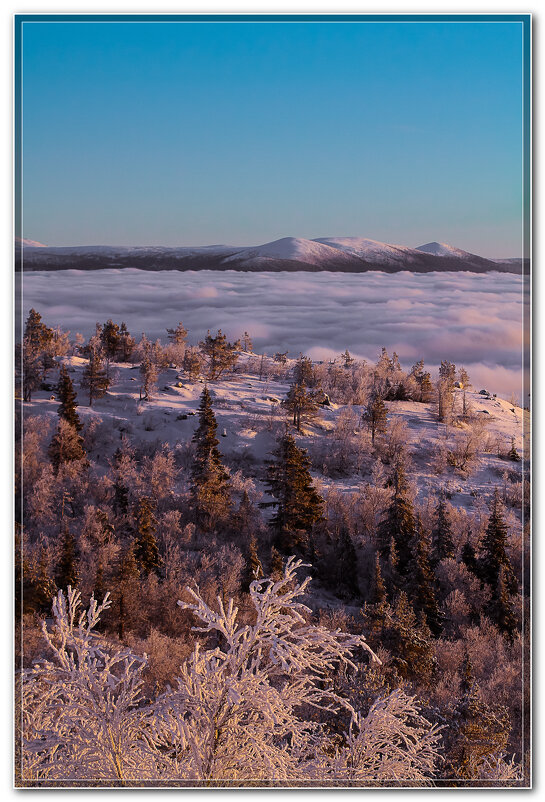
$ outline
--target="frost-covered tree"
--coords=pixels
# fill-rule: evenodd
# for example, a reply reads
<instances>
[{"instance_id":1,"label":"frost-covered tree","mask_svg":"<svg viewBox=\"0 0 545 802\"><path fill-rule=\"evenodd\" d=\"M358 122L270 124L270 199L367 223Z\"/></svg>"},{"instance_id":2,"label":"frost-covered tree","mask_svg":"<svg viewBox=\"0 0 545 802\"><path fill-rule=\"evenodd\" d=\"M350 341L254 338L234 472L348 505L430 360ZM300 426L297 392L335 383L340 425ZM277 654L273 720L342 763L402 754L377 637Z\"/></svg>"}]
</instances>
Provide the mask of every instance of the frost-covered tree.
<instances>
[{"instance_id":1,"label":"frost-covered tree","mask_svg":"<svg viewBox=\"0 0 545 802\"><path fill-rule=\"evenodd\" d=\"M374 395L367 405L363 414L363 419L366 423L371 434L372 443L374 444L377 432L381 433L386 431L387 410L383 401L379 395Z\"/></svg>"},{"instance_id":2,"label":"frost-covered tree","mask_svg":"<svg viewBox=\"0 0 545 802\"><path fill-rule=\"evenodd\" d=\"M316 413L318 408L318 404L315 393L308 390L304 383L296 383L290 386L287 397L281 404L289 411L293 418L293 425L296 427L297 431L301 431L301 421L312 419Z\"/></svg>"},{"instance_id":3,"label":"frost-covered tree","mask_svg":"<svg viewBox=\"0 0 545 802\"><path fill-rule=\"evenodd\" d=\"M211 380L217 380L226 370L230 370L236 363L238 359L238 351L241 342L237 341L233 343L228 342L226 336L220 329L214 338L208 330L205 340L199 343L202 352L208 360L208 378Z\"/></svg>"},{"instance_id":4,"label":"frost-covered tree","mask_svg":"<svg viewBox=\"0 0 545 802\"><path fill-rule=\"evenodd\" d=\"M82 467L87 464L85 451L83 445L83 439L79 434L75 427L62 417L59 420L58 427L49 447L48 452L54 471L58 472L60 466L66 463L73 462L80 463Z\"/></svg>"},{"instance_id":5,"label":"frost-covered tree","mask_svg":"<svg viewBox=\"0 0 545 802\"><path fill-rule=\"evenodd\" d=\"M428 783L434 774L439 750L440 731L423 717L413 698L400 690L376 700L365 716L334 690L328 678L340 667L346 672L355 671L362 652L379 662L363 637L307 623L309 609L301 602L310 578L300 581L296 572L303 564L290 557L279 580L257 579L249 586L252 614L242 623L232 600L225 604L219 597L216 609L209 607L197 590L187 589L192 601L178 603L197 617L196 631L213 636L217 646L206 650L198 642L191 657L183 664L178 679L154 701L141 696L147 657L139 658L129 651L107 644L95 631L101 614L111 605L107 597L100 607L92 597L88 611L79 614L80 594L69 587L66 597L61 591L53 603L54 626L42 628L53 658L39 661L22 674L20 784L53 785L86 781L96 785L138 785L146 782L214 784L265 784L339 782L350 780L372 785L383 781ZM324 719L342 713L350 729L340 741L334 737Z\"/></svg>"},{"instance_id":6,"label":"frost-covered tree","mask_svg":"<svg viewBox=\"0 0 545 802\"><path fill-rule=\"evenodd\" d=\"M134 544L134 555L137 562L144 574L148 574L152 572L158 573L160 562L159 551L155 535L157 528L157 521L154 516L153 511L153 506L150 499L146 497L141 497L138 502L136 513L136 522Z\"/></svg>"},{"instance_id":7,"label":"frost-covered tree","mask_svg":"<svg viewBox=\"0 0 545 802\"><path fill-rule=\"evenodd\" d=\"M455 549L453 537L451 518L451 511L445 496L444 492L441 492L437 506L435 510L435 523L432 532L432 546L431 559L432 565L436 565L439 561L449 558L454 558L455 554Z\"/></svg>"},{"instance_id":8,"label":"frost-covered tree","mask_svg":"<svg viewBox=\"0 0 545 802\"><path fill-rule=\"evenodd\" d=\"M125 363L130 361L131 357L136 346L136 342L128 330L125 322L122 322L119 330L118 349L118 360Z\"/></svg>"}]
</instances>

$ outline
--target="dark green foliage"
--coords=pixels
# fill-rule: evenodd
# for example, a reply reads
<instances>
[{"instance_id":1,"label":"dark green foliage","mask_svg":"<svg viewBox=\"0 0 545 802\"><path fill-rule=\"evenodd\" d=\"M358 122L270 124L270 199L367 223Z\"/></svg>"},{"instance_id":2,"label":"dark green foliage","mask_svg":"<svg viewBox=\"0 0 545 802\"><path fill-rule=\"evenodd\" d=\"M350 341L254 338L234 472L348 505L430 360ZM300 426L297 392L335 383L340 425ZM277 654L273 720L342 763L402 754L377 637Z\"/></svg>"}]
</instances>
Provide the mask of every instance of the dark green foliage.
<instances>
[{"instance_id":1,"label":"dark green foliage","mask_svg":"<svg viewBox=\"0 0 545 802\"><path fill-rule=\"evenodd\" d=\"M514 611L513 601L510 595L505 577L507 572L503 564L500 568L497 584L493 591L492 597L487 607L487 611L488 615L492 621L509 642L513 643L517 628L517 620Z\"/></svg>"},{"instance_id":2,"label":"dark green foliage","mask_svg":"<svg viewBox=\"0 0 545 802\"><path fill-rule=\"evenodd\" d=\"M478 569L478 564L475 550L471 542L471 531L469 530L467 534L467 538L462 548L461 555L463 564L467 567L468 570L477 576L479 572Z\"/></svg>"},{"instance_id":3,"label":"dark green foliage","mask_svg":"<svg viewBox=\"0 0 545 802\"><path fill-rule=\"evenodd\" d=\"M443 492L440 496L438 504L435 511L436 523L432 532L432 544L431 559L432 565L436 565L441 560L455 557L455 551L449 507Z\"/></svg>"},{"instance_id":4,"label":"dark green foliage","mask_svg":"<svg viewBox=\"0 0 545 802\"><path fill-rule=\"evenodd\" d=\"M53 330L47 327L42 321L41 315L33 309L31 309L25 325L25 329L24 336L31 348L38 352L46 348L53 339L54 335Z\"/></svg>"},{"instance_id":5,"label":"dark green foliage","mask_svg":"<svg viewBox=\"0 0 545 802\"><path fill-rule=\"evenodd\" d=\"M61 553L59 562L56 569L55 578L56 583L59 588L65 592L69 585L73 588L77 586L79 578L77 547L75 537L69 530L66 523L63 528L61 546Z\"/></svg>"},{"instance_id":6,"label":"dark green foliage","mask_svg":"<svg viewBox=\"0 0 545 802\"><path fill-rule=\"evenodd\" d=\"M89 406L92 406L93 401L104 396L110 384L110 382L103 364L102 351L96 337L92 337L89 346L89 360L83 372L81 383L81 388L88 388L89 400Z\"/></svg>"},{"instance_id":7,"label":"dark green foliage","mask_svg":"<svg viewBox=\"0 0 545 802\"><path fill-rule=\"evenodd\" d=\"M375 394L370 400L366 407L363 417L371 433L372 442L374 443L376 433L382 433L386 431L387 415L387 410L381 397Z\"/></svg>"},{"instance_id":8,"label":"dark green foliage","mask_svg":"<svg viewBox=\"0 0 545 802\"><path fill-rule=\"evenodd\" d=\"M481 579L490 586L493 591L497 588L500 571L503 565L505 572L504 579L509 592L516 593L517 583L512 571L510 560L507 553L508 530L503 515L503 509L498 488L496 487L490 507L490 514L488 526L480 547L480 556L478 562Z\"/></svg>"},{"instance_id":9,"label":"dark green foliage","mask_svg":"<svg viewBox=\"0 0 545 802\"><path fill-rule=\"evenodd\" d=\"M506 458L512 461L517 462L521 461L521 457L519 453L516 448L514 436L511 441L511 446Z\"/></svg>"},{"instance_id":10,"label":"dark green foliage","mask_svg":"<svg viewBox=\"0 0 545 802\"><path fill-rule=\"evenodd\" d=\"M220 329L215 337L212 337L209 330L204 341L199 343L201 349L203 353L208 359L208 378L212 380L216 380L227 370L231 369L236 364L238 357L237 351L240 347L240 342L230 343Z\"/></svg>"},{"instance_id":11,"label":"dark green foliage","mask_svg":"<svg viewBox=\"0 0 545 802\"><path fill-rule=\"evenodd\" d=\"M471 780L478 776L479 767L486 758L497 756L505 751L510 729L510 722L508 712L504 707L487 705L482 699L479 688L473 677L471 662L466 653L461 668L460 697L452 709L449 718L449 725L444 733L445 745L444 754L447 762L445 776L465 780Z\"/></svg>"},{"instance_id":12,"label":"dark green foliage","mask_svg":"<svg viewBox=\"0 0 545 802\"><path fill-rule=\"evenodd\" d=\"M130 334L125 323L122 322L119 330L118 347L118 353L117 357L120 361L125 363L130 361L133 352L136 344L134 339Z\"/></svg>"},{"instance_id":13,"label":"dark green foliage","mask_svg":"<svg viewBox=\"0 0 545 802\"><path fill-rule=\"evenodd\" d=\"M364 631L371 647L375 650L381 646L387 649L391 656L385 668L399 678L419 682L426 685L431 681L436 667L432 636L424 617L418 619L406 593L401 591L393 607L387 604L379 605L366 605L364 612Z\"/></svg>"},{"instance_id":14,"label":"dark green foliage","mask_svg":"<svg viewBox=\"0 0 545 802\"><path fill-rule=\"evenodd\" d=\"M114 323L110 318L104 325L101 332L101 340L104 352L105 359L109 362L115 360L119 350L120 350L121 340L119 325Z\"/></svg>"},{"instance_id":15,"label":"dark green foliage","mask_svg":"<svg viewBox=\"0 0 545 802\"><path fill-rule=\"evenodd\" d=\"M301 423L302 419L312 419L318 408L318 403L314 392L309 391L303 383L296 383L290 387L287 397L281 404L293 415L293 423L299 432L301 429Z\"/></svg>"},{"instance_id":16,"label":"dark green foliage","mask_svg":"<svg viewBox=\"0 0 545 802\"><path fill-rule=\"evenodd\" d=\"M335 552L334 556L335 562L336 574L334 586L334 591L339 598L354 599L360 597L360 590L358 582L358 565L357 554L351 537L346 528L342 527L335 545Z\"/></svg>"},{"instance_id":17,"label":"dark green foliage","mask_svg":"<svg viewBox=\"0 0 545 802\"><path fill-rule=\"evenodd\" d=\"M48 452L54 471L58 472L60 466L68 462L81 461L85 460L86 456L83 446L83 440L75 428L63 418L60 418L56 433L53 438L49 447Z\"/></svg>"},{"instance_id":18,"label":"dark green foliage","mask_svg":"<svg viewBox=\"0 0 545 802\"><path fill-rule=\"evenodd\" d=\"M307 387L314 387L316 383L316 379L314 367L311 359L301 354L294 367L293 372L293 376L294 384L304 385Z\"/></svg>"},{"instance_id":19,"label":"dark green foliage","mask_svg":"<svg viewBox=\"0 0 545 802\"><path fill-rule=\"evenodd\" d=\"M387 602L387 592L386 585L383 578L378 550L375 555L375 561L372 584L369 599L369 603L377 607L383 607Z\"/></svg>"},{"instance_id":20,"label":"dark green foliage","mask_svg":"<svg viewBox=\"0 0 545 802\"><path fill-rule=\"evenodd\" d=\"M411 544L412 556L406 581L406 585L409 597L417 614L423 614L432 633L436 637L442 632L442 617L440 613L435 590L435 577L430 564L430 554L431 544L429 535L423 526L419 517L416 522L415 533Z\"/></svg>"},{"instance_id":21,"label":"dark green foliage","mask_svg":"<svg viewBox=\"0 0 545 802\"><path fill-rule=\"evenodd\" d=\"M277 536L277 542L282 551L291 553L290 548L302 549L304 534L309 534L312 528L322 517L323 501L314 488L309 470L311 464L306 452L298 448L293 437L287 433L282 436L277 447L273 453L275 460L269 461L265 482L269 492L276 501L264 503L260 506L277 508L269 523Z\"/></svg>"},{"instance_id":22,"label":"dark green foliage","mask_svg":"<svg viewBox=\"0 0 545 802\"><path fill-rule=\"evenodd\" d=\"M282 556L273 545L271 549L270 562L270 567L269 571L271 576L275 579L279 579L283 575L284 567Z\"/></svg>"},{"instance_id":23,"label":"dark green foliage","mask_svg":"<svg viewBox=\"0 0 545 802\"><path fill-rule=\"evenodd\" d=\"M57 390L58 398L61 403L57 410L60 417L64 419L76 429L77 433L81 431L83 426L76 412L77 404L77 395L73 387L72 381L65 366L61 368Z\"/></svg>"},{"instance_id":24,"label":"dark green foliage","mask_svg":"<svg viewBox=\"0 0 545 802\"><path fill-rule=\"evenodd\" d=\"M221 455L217 447L219 442L216 437L217 423L212 408L211 397L208 389L205 385L201 398L199 408L199 425L193 436L195 451L191 475L192 480L191 491L193 507L197 523L206 530L212 529L217 522L228 517L232 503L229 479L227 472L223 465Z\"/></svg>"},{"instance_id":25,"label":"dark green foliage","mask_svg":"<svg viewBox=\"0 0 545 802\"><path fill-rule=\"evenodd\" d=\"M246 563L245 570L242 582L242 588L244 592L248 592L250 585L254 580L262 578L264 574L261 562L258 555L256 538L252 536L249 542L246 558Z\"/></svg>"},{"instance_id":26,"label":"dark green foliage","mask_svg":"<svg viewBox=\"0 0 545 802\"><path fill-rule=\"evenodd\" d=\"M396 561L395 567L400 575L404 576L409 569L412 554L411 547L411 542L415 533L415 527L416 523L412 501L409 496L405 470L405 459L402 454L395 462L391 480L394 490L392 500L384 518L379 525L378 532L378 540L380 553L383 558L389 558L392 540L395 547Z\"/></svg>"},{"instance_id":27,"label":"dark green foliage","mask_svg":"<svg viewBox=\"0 0 545 802\"><path fill-rule=\"evenodd\" d=\"M146 497L139 498L136 514L136 531L134 541L134 557L142 572L146 575L152 572L159 573L160 560L159 551L155 534L157 527L157 522L153 513L153 506L151 500Z\"/></svg>"}]
</instances>

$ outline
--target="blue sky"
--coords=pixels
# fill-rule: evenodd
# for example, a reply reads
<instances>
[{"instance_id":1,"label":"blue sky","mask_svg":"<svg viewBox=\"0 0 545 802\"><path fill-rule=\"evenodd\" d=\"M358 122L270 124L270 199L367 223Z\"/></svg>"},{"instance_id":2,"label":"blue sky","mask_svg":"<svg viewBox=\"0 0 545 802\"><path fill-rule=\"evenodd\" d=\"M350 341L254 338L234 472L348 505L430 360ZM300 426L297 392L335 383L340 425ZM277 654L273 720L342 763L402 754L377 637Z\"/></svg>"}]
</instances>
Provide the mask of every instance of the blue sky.
<instances>
[{"instance_id":1,"label":"blue sky","mask_svg":"<svg viewBox=\"0 0 545 802\"><path fill-rule=\"evenodd\" d=\"M23 236L50 244L254 244L282 237L360 236L413 246L438 239L486 256L519 255L521 246L522 160L522 26L520 22L318 22L139 22L27 22L23 23Z\"/></svg>"}]
</instances>

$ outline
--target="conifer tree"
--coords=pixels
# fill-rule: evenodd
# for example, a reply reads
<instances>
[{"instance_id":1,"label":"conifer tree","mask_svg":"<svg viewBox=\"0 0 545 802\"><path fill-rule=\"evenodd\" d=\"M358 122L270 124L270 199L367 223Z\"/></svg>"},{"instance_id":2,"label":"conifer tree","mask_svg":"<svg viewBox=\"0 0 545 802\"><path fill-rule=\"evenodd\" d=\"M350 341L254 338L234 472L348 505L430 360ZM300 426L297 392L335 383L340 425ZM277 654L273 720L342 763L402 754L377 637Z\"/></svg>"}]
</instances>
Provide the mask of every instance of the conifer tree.
<instances>
[{"instance_id":1,"label":"conifer tree","mask_svg":"<svg viewBox=\"0 0 545 802\"><path fill-rule=\"evenodd\" d=\"M401 591L392 607L386 606L383 626L380 632L380 642L371 637L369 638L370 646L383 645L393 656L388 666L395 669L399 676L405 679L419 681L425 685L430 682L435 671L436 665L433 643L430 630L426 623L425 617L417 617L406 593Z\"/></svg>"},{"instance_id":2,"label":"conifer tree","mask_svg":"<svg viewBox=\"0 0 545 802\"><path fill-rule=\"evenodd\" d=\"M312 360L308 357L301 354L300 355L293 369L293 378L294 384L304 385L311 388L315 386L316 382L316 376Z\"/></svg>"},{"instance_id":3,"label":"conifer tree","mask_svg":"<svg viewBox=\"0 0 545 802\"><path fill-rule=\"evenodd\" d=\"M378 550L375 554L375 562L371 590L369 599L369 603L375 606L382 607L387 603L387 592L386 585L383 578Z\"/></svg>"},{"instance_id":4,"label":"conifer tree","mask_svg":"<svg viewBox=\"0 0 545 802\"><path fill-rule=\"evenodd\" d=\"M416 524L413 505L409 495L404 454L402 452L395 461L391 482L394 492L390 505L383 520L379 523L378 534L378 540L380 553L383 558L389 558L392 540L395 547L396 559L396 568L399 574L403 576L407 573L411 559L411 544L415 531Z\"/></svg>"},{"instance_id":5,"label":"conifer tree","mask_svg":"<svg viewBox=\"0 0 545 802\"><path fill-rule=\"evenodd\" d=\"M228 473L223 465L221 455L217 447L219 442L216 437L217 423L212 408L211 396L206 385L201 396L199 408L199 425L193 436L195 451L191 475L192 479L191 493L193 506L198 525L206 529L211 529L218 520L225 519L229 514L231 506L231 493Z\"/></svg>"},{"instance_id":6,"label":"conifer tree","mask_svg":"<svg viewBox=\"0 0 545 802\"><path fill-rule=\"evenodd\" d=\"M430 563L430 556L431 544L429 536L418 515L416 522L414 537L411 545L412 555L407 576L406 586L414 609L417 614L424 614L428 625L432 633L437 637L442 631L442 619L436 597L435 590L435 578Z\"/></svg>"},{"instance_id":7,"label":"conifer tree","mask_svg":"<svg viewBox=\"0 0 545 802\"><path fill-rule=\"evenodd\" d=\"M381 433L386 432L387 410L383 401L379 395L375 394L369 401L363 414L363 420L366 422L371 435L373 445L375 441L375 436L377 432Z\"/></svg>"},{"instance_id":8,"label":"conifer tree","mask_svg":"<svg viewBox=\"0 0 545 802\"><path fill-rule=\"evenodd\" d=\"M124 641L126 628L130 624L134 614L134 605L138 603L139 569L135 556L135 543L133 540L120 554L114 567L113 601L115 606L115 623L119 640Z\"/></svg>"},{"instance_id":9,"label":"conifer tree","mask_svg":"<svg viewBox=\"0 0 545 802\"><path fill-rule=\"evenodd\" d=\"M274 579L278 579L283 575L284 571L284 563L281 555L277 549L273 545L271 549L270 560L270 569L269 573Z\"/></svg>"},{"instance_id":10,"label":"conifer tree","mask_svg":"<svg viewBox=\"0 0 545 802\"><path fill-rule=\"evenodd\" d=\"M181 322L179 322L175 329L167 329L168 338L173 344L178 345L184 345L187 335L187 331Z\"/></svg>"},{"instance_id":11,"label":"conifer tree","mask_svg":"<svg viewBox=\"0 0 545 802\"><path fill-rule=\"evenodd\" d=\"M21 369L22 379L23 401L29 403L32 399L32 393L40 387L41 380L42 362L40 358L40 352L28 337L24 337L21 349Z\"/></svg>"},{"instance_id":12,"label":"conifer tree","mask_svg":"<svg viewBox=\"0 0 545 802\"><path fill-rule=\"evenodd\" d=\"M293 415L293 424L299 432L301 429L301 419L311 419L316 413L318 406L314 393L310 392L303 383L296 383L291 386L286 399L281 404Z\"/></svg>"},{"instance_id":13,"label":"conifer tree","mask_svg":"<svg viewBox=\"0 0 545 802\"><path fill-rule=\"evenodd\" d=\"M244 351L248 352L252 352L253 350L253 344L250 336L248 332L246 331L245 331L242 338L242 346Z\"/></svg>"},{"instance_id":14,"label":"conifer tree","mask_svg":"<svg viewBox=\"0 0 545 802\"><path fill-rule=\"evenodd\" d=\"M55 471L58 472L60 466L68 462L81 461L85 460L86 456L83 444L83 439L78 433L75 427L70 424L66 419L60 418L56 432L50 444L48 451L51 463Z\"/></svg>"},{"instance_id":15,"label":"conifer tree","mask_svg":"<svg viewBox=\"0 0 545 802\"><path fill-rule=\"evenodd\" d=\"M357 598L361 595L358 580L358 567L357 554L351 537L346 527L341 527L338 539L335 545L336 569L336 573L335 590L337 595L350 599Z\"/></svg>"},{"instance_id":16,"label":"conifer tree","mask_svg":"<svg viewBox=\"0 0 545 802\"><path fill-rule=\"evenodd\" d=\"M79 578L78 561L78 555L75 537L70 531L66 523L63 521L63 528L61 546L61 553L55 576L55 580L58 587L65 592L68 586L75 588L78 583Z\"/></svg>"},{"instance_id":17,"label":"conifer tree","mask_svg":"<svg viewBox=\"0 0 545 802\"><path fill-rule=\"evenodd\" d=\"M110 318L104 325L100 334L106 366L106 374L109 379L109 370L110 362L115 360L120 347L120 332L119 325L114 323Z\"/></svg>"},{"instance_id":18,"label":"conifer tree","mask_svg":"<svg viewBox=\"0 0 545 802\"><path fill-rule=\"evenodd\" d=\"M466 652L461 667L460 697L452 709L449 726L444 733L445 745L444 753L447 761L446 775L466 781L476 778L480 767L487 758L499 755L505 750L510 729L510 720L506 708L499 706L490 706L482 700L479 687L474 678L470 659Z\"/></svg>"},{"instance_id":19,"label":"conifer tree","mask_svg":"<svg viewBox=\"0 0 545 802\"><path fill-rule=\"evenodd\" d=\"M238 359L238 354L237 352L240 347L240 342L229 343L220 328L214 338L208 330L205 340L199 343L201 349L203 353L208 359L208 378L212 380L216 380L227 370L231 369L236 363Z\"/></svg>"},{"instance_id":20,"label":"conifer tree","mask_svg":"<svg viewBox=\"0 0 545 802\"><path fill-rule=\"evenodd\" d=\"M129 362L136 345L135 341L128 330L125 322L122 322L119 331L118 347L119 349L118 357L120 361L125 363Z\"/></svg>"},{"instance_id":21,"label":"conifer tree","mask_svg":"<svg viewBox=\"0 0 545 802\"><path fill-rule=\"evenodd\" d=\"M517 630L517 622L514 611L513 604L508 588L506 578L506 569L502 564L499 571L498 580L487 608L488 615L498 629L510 643L513 643L515 634Z\"/></svg>"},{"instance_id":22,"label":"conifer tree","mask_svg":"<svg viewBox=\"0 0 545 802\"><path fill-rule=\"evenodd\" d=\"M189 347L185 350L183 362L183 369L188 375L188 381L195 382L198 378L202 368L202 358L198 351L195 347Z\"/></svg>"},{"instance_id":23,"label":"conifer tree","mask_svg":"<svg viewBox=\"0 0 545 802\"><path fill-rule=\"evenodd\" d=\"M431 562L434 566L443 559L451 558L455 558L455 550L449 508L443 491L441 492L438 504L435 511L436 523L432 532L432 543Z\"/></svg>"},{"instance_id":24,"label":"conifer tree","mask_svg":"<svg viewBox=\"0 0 545 802\"><path fill-rule=\"evenodd\" d=\"M92 406L93 401L104 396L110 384L104 368L102 347L99 333L90 338L88 349L89 357L88 363L83 372L81 383L81 388L88 388L89 398L89 406Z\"/></svg>"},{"instance_id":25,"label":"conifer tree","mask_svg":"<svg viewBox=\"0 0 545 802\"><path fill-rule=\"evenodd\" d=\"M264 575L263 568L257 552L257 543L256 538L252 536L249 542L245 568L242 584L242 588L244 592L248 592L251 584L254 580L262 578Z\"/></svg>"},{"instance_id":26,"label":"conifer tree","mask_svg":"<svg viewBox=\"0 0 545 802\"><path fill-rule=\"evenodd\" d=\"M479 572L477 559L475 549L471 542L471 530L468 530L466 540L462 548L461 555L462 561L469 571L478 576Z\"/></svg>"},{"instance_id":27,"label":"conifer tree","mask_svg":"<svg viewBox=\"0 0 545 802\"><path fill-rule=\"evenodd\" d=\"M36 310L31 309L25 324L25 329L24 336L27 341L29 346L37 352L43 351L53 339L54 334L53 330L47 327L43 322L40 314Z\"/></svg>"},{"instance_id":28,"label":"conifer tree","mask_svg":"<svg viewBox=\"0 0 545 802\"><path fill-rule=\"evenodd\" d=\"M509 452L507 453L507 457L509 460L517 462L521 461L521 457L519 453L516 448L515 439L516 438L512 437L511 442L511 446Z\"/></svg>"},{"instance_id":29,"label":"conifer tree","mask_svg":"<svg viewBox=\"0 0 545 802\"><path fill-rule=\"evenodd\" d=\"M293 437L286 432L281 438L277 447L273 452L274 460L269 460L265 482L269 492L276 501L262 503L261 507L272 507L277 509L269 523L277 536L277 542L283 551L291 553L290 548L302 548L305 535L309 534L312 528L322 517L323 501L314 488L309 470L310 462L306 451L298 448Z\"/></svg>"},{"instance_id":30,"label":"conifer tree","mask_svg":"<svg viewBox=\"0 0 545 802\"><path fill-rule=\"evenodd\" d=\"M76 412L77 404L77 395L73 387L72 381L65 366L61 368L57 390L58 398L61 403L57 410L60 418L64 419L76 429L77 433L81 431L83 426Z\"/></svg>"},{"instance_id":31,"label":"conifer tree","mask_svg":"<svg viewBox=\"0 0 545 802\"><path fill-rule=\"evenodd\" d=\"M490 507L490 513L489 522L481 544L478 564L481 577L495 592L498 585L500 570L503 565L505 572L504 580L510 593L515 593L517 588L517 582L512 570L511 564L507 552L508 531L503 514L503 508L500 498L499 490L496 486Z\"/></svg>"},{"instance_id":32,"label":"conifer tree","mask_svg":"<svg viewBox=\"0 0 545 802\"><path fill-rule=\"evenodd\" d=\"M343 362L343 366L344 368L349 369L353 364L355 360L354 359L350 354L350 353L348 349L346 349L344 353L342 355Z\"/></svg>"},{"instance_id":33,"label":"conifer tree","mask_svg":"<svg viewBox=\"0 0 545 802\"><path fill-rule=\"evenodd\" d=\"M139 499L136 513L136 529L134 541L134 556L143 573L147 575L152 571L158 574L160 562L159 552L155 533L157 529L157 522L153 513L153 506L151 500L147 497L143 497Z\"/></svg>"}]
</instances>

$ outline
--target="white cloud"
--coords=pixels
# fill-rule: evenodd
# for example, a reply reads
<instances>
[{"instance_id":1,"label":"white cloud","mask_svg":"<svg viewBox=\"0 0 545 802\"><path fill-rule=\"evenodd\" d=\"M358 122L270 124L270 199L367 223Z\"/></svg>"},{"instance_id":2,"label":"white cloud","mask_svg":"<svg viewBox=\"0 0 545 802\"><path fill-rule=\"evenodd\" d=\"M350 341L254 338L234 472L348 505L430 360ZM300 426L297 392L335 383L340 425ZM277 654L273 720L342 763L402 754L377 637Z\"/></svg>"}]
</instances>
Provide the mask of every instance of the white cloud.
<instances>
[{"instance_id":1,"label":"white cloud","mask_svg":"<svg viewBox=\"0 0 545 802\"><path fill-rule=\"evenodd\" d=\"M151 338L166 337L165 329L182 320L192 342L197 342L208 331L220 328L233 339L248 329L256 349L270 353L287 349L293 356L303 351L316 358L329 358L347 348L354 354L375 361L382 345L397 352L406 368L421 357L433 369L444 359L467 366L475 382L503 395L520 394L521 374L521 322L523 310L523 278L512 274L433 273L425 274L371 272L363 274L331 273L275 273L142 271L122 270L38 272L24 274L23 315L33 306L41 312L46 322L89 336L97 321L124 320L135 337L145 331Z\"/></svg>"}]
</instances>

